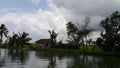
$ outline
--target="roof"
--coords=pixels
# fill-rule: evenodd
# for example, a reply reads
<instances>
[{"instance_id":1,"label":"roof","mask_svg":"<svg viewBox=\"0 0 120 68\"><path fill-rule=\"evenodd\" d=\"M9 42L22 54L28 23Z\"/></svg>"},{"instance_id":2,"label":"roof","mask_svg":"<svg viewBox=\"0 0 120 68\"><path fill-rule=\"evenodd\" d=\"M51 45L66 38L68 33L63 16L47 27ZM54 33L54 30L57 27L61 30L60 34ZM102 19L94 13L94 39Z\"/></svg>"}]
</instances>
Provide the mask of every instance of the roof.
<instances>
[{"instance_id":1,"label":"roof","mask_svg":"<svg viewBox=\"0 0 120 68\"><path fill-rule=\"evenodd\" d=\"M36 43L39 44L52 44L52 40L50 39L39 39L41 40L37 40Z\"/></svg>"}]
</instances>

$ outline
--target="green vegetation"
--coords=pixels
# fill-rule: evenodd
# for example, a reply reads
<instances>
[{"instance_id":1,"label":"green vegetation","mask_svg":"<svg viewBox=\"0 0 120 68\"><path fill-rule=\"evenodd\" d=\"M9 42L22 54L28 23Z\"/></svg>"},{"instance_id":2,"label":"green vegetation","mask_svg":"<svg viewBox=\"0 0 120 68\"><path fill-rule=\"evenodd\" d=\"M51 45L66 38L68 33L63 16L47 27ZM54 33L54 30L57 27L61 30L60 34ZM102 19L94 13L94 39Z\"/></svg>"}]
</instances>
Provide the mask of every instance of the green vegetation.
<instances>
[{"instance_id":1,"label":"green vegetation","mask_svg":"<svg viewBox=\"0 0 120 68\"><path fill-rule=\"evenodd\" d=\"M13 36L10 37L9 35L5 43L5 44L11 47L16 46L20 47L21 46L21 47L25 47L23 46L29 43L28 42L32 39L28 37L29 34L25 32L17 34L15 34L13 32ZM17 45L21 45L20 46L19 46Z\"/></svg>"},{"instance_id":2,"label":"green vegetation","mask_svg":"<svg viewBox=\"0 0 120 68\"><path fill-rule=\"evenodd\" d=\"M117 11L113 13L112 14L111 16L106 18L105 20L101 21L100 25L105 29L101 32L101 38L100 36L97 40L97 45L102 48L102 49L106 51L110 51L115 52L116 51L120 51L120 12Z\"/></svg>"},{"instance_id":3,"label":"green vegetation","mask_svg":"<svg viewBox=\"0 0 120 68\"><path fill-rule=\"evenodd\" d=\"M0 29L0 43L3 42L3 34L6 38L7 37L8 31L8 30L5 25L6 24L1 24Z\"/></svg>"},{"instance_id":4,"label":"green vegetation","mask_svg":"<svg viewBox=\"0 0 120 68\"><path fill-rule=\"evenodd\" d=\"M104 20L100 22L100 24L104 29L105 30L101 31L101 37L97 38L97 40L96 41L92 41L92 39L88 39L88 35L90 34L92 30L88 28L88 24L90 23L90 18L88 17L86 17L84 22L85 24L80 26L80 25L73 24L72 22L68 22L66 25L67 32L68 38L66 41L68 42L65 44L62 43L62 41L61 39L58 43L57 40L58 33L55 32L55 30L48 30L50 37L51 41L52 39L52 44L50 48L45 48L43 49L35 45L30 44L29 41L32 40L32 39L28 37L29 35L28 33L24 32L20 33L20 31L18 34L14 33L13 34L12 36L8 36L8 32L9 32L5 25L6 24L1 24L0 29L0 48L7 48L14 49L31 50L38 50L53 51L57 52L57 51L74 53L78 53L93 54L110 54L114 55L119 54L120 48L120 14L118 11L114 12L110 17L108 17ZM3 36L7 37L6 38L6 39L5 43L1 43L3 42Z\"/></svg>"},{"instance_id":5,"label":"green vegetation","mask_svg":"<svg viewBox=\"0 0 120 68\"><path fill-rule=\"evenodd\" d=\"M50 39L51 39L53 44L56 44L56 39L58 35L58 33L56 33L53 29L52 31L48 30L48 31L50 35Z\"/></svg>"},{"instance_id":6,"label":"green vegetation","mask_svg":"<svg viewBox=\"0 0 120 68\"><path fill-rule=\"evenodd\" d=\"M85 46L84 42L85 40L84 40L87 36L87 34L88 36L91 31L92 30L88 29L88 26L89 22L90 22L88 17L86 17L85 22L85 24L81 26L74 26L76 25L71 22L68 22L66 25L68 37L68 40L67 41L69 45L75 45L73 47L77 49L79 49L80 45L83 45L83 51L85 51L85 49L84 44ZM86 49L87 51L87 47L86 45ZM86 41L87 41L88 40L86 40Z\"/></svg>"}]
</instances>

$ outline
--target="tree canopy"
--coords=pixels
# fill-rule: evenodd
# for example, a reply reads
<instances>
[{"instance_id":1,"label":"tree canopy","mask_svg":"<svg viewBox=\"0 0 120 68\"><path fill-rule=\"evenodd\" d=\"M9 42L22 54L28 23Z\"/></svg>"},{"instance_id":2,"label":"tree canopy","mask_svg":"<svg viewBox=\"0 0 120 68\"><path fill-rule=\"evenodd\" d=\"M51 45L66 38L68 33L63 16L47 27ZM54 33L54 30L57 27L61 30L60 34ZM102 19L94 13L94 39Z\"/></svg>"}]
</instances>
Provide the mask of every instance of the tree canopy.
<instances>
[{"instance_id":1,"label":"tree canopy","mask_svg":"<svg viewBox=\"0 0 120 68\"><path fill-rule=\"evenodd\" d=\"M5 25L6 24L1 24L0 29L0 44L2 42L3 36L7 37L8 31L8 30Z\"/></svg>"},{"instance_id":2,"label":"tree canopy","mask_svg":"<svg viewBox=\"0 0 120 68\"><path fill-rule=\"evenodd\" d=\"M48 30L50 37L54 45L55 44L56 44L58 33L55 32L55 30Z\"/></svg>"},{"instance_id":3,"label":"tree canopy","mask_svg":"<svg viewBox=\"0 0 120 68\"><path fill-rule=\"evenodd\" d=\"M104 29L101 33L101 38L98 38L97 42L98 41L99 42L98 45L101 45L104 50L111 51L115 51L115 48L119 46L120 46L119 41L120 43L120 12L116 11L117 12L112 13L112 15L108 17L104 20L102 20L100 24Z\"/></svg>"},{"instance_id":4,"label":"tree canopy","mask_svg":"<svg viewBox=\"0 0 120 68\"><path fill-rule=\"evenodd\" d=\"M75 45L78 49L80 46L80 45L84 44L84 38L89 34L91 30L87 28L89 23L89 21L86 17L85 22L85 24L81 26L77 26L71 22L68 22L66 25L67 30L68 38L67 42L71 44L71 45Z\"/></svg>"}]
</instances>

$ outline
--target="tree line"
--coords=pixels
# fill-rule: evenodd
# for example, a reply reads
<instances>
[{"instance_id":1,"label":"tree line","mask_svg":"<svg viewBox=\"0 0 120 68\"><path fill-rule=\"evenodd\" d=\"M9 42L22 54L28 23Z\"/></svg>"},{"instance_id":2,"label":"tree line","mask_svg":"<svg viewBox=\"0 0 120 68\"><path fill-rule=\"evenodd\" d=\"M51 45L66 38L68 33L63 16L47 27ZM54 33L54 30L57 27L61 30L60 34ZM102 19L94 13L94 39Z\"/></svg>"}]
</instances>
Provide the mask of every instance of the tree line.
<instances>
[{"instance_id":1,"label":"tree line","mask_svg":"<svg viewBox=\"0 0 120 68\"><path fill-rule=\"evenodd\" d=\"M6 26L4 25L6 24L1 24L0 29L0 44L2 44L3 40L3 36L4 36L8 39L4 41L6 42L4 43L7 47L8 44L10 47L16 47L14 46L19 47L23 47L27 44L29 44L29 41L32 40L32 39L28 37L29 34L25 32L20 33L20 31L18 34L13 32L12 36L8 36L9 31L8 30Z\"/></svg>"},{"instance_id":2,"label":"tree line","mask_svg":"<svg viewBox=\"0 0 120 68\"><path fill-rule=\"evenodd\" d=\"M93 30L89 28L88 29L88 25L90 22L90 18L88 17L85 18L85 22L84 23L86 24L79 26L71 22L68 22L66 25L68 40L66 40L67 42L67 44L62 46L59 46L62 44L58 45L57 47L57 45L53 47L63 48L78 49L80 49L81 46L83 49L83 51L87 50L87 46L91 44L91 45L95 45L93 46L93 50L95 46L97 46L101 48L102 50L107 51L112 51L112 52L116 51L120 51L120 12L116 11L115 13L114 11L111 15L100 22L100 26L104 29L101 32L100 37L97 38L96 41L92 41L92 39L89 39L88 41L87 37ZM58 34L54 31L54 30L50 32L50 29L49 31L51 40L52 39L56 39ZM61 43L61 41L59 42ZM55 41L54 43L56 43Z\"/></svg>"},{"instance_id":3,"label":"tree line","mask_svg":"<svg viewBox=\"0 0 120 68\"><path fill-rule=\"evenodd\" d=\"M53 44L51 47L57 48L61 48L76 49L80 49L81 46L83 50L83 51L87 51L87 49L88 45L92 45L94 50L95 45L96 46L100 48L105 51L110 51L114 52L115 51L120 51L120 12L116 11L117 12L113 12L111 15L100 22L100 26L104 29L101 32L100 37L97 38L96 41L92 41L92 39L88 39L89 34L93 31L92 29L88 28L88 26L90 22L90 18L88 17L85 18L84 25L77 25L72 22L71 21L66 24L67 34L68 39L66 41L68 42L65 44L63 44L61 39L58 43L57 41L58 33L55 32L55 30L48 30L51 40L52 40ZM28 37L29 34L25 32L19 33L21 32L17 33L13 33L12 36L8 36L9 31L8 30L5 25L6 24L1 24L0 29L0 41L1 45L3 41L3 36L4 36L8 39L5 41L5 45L8 45L12 47L13 46L19 46L24 47L24 45L28 44L29 41L32 40L32 39Z\"/></svg>"}]
</instances>

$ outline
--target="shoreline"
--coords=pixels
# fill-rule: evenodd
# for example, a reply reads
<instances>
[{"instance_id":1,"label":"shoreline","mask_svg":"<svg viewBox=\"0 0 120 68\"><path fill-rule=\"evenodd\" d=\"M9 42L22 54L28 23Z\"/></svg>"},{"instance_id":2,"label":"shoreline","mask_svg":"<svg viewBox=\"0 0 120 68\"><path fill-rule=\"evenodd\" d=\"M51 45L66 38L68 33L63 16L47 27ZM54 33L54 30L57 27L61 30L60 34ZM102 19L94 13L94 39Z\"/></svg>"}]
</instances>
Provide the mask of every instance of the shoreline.
<instances>
[{"instance_id":1,"label":"shoreline","mask_svg":"<svg viewBox=\"0 0 120 68\"><path fill-rule=\"evenodd\" d=\"M90 51L83 51L79 50L67 49L53 48L44 48L30 47L19 48L11 47L13 48L7 47L0 47L2 49L17 49L21 50L34 51L44 51L49 53L49 52L53 53L66 54L77 54L77 55L81 54L86 55L90 55L103 56L103 55L106 56L120 56L120 52L112 52L98 51L94 51L96 50Z\"/></svg>"}]
</instances>

